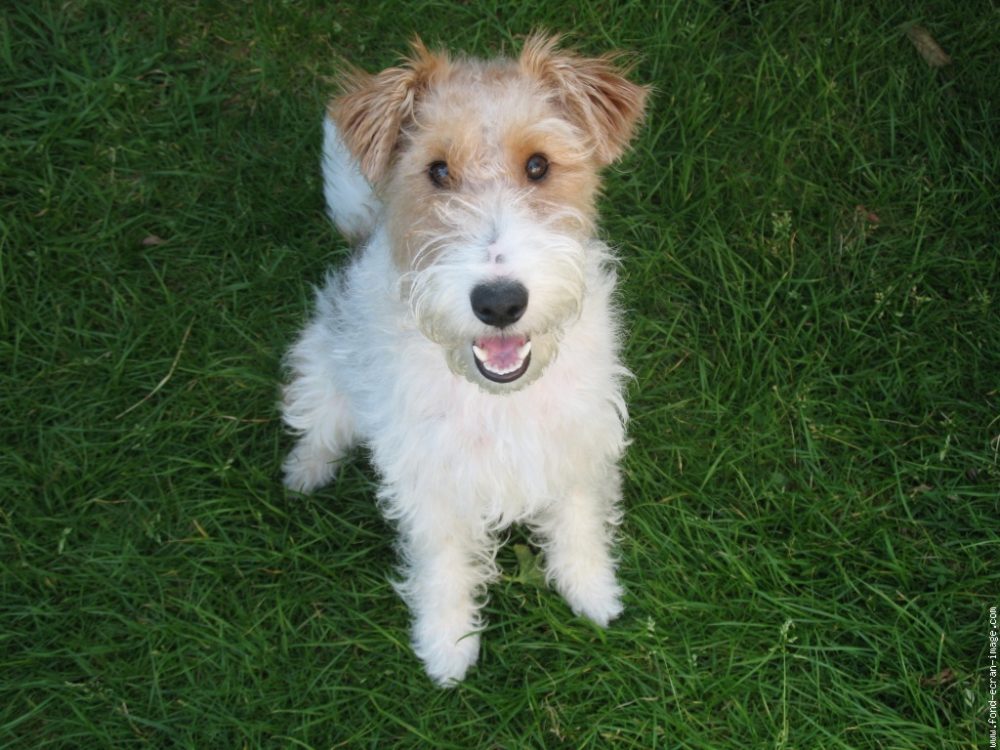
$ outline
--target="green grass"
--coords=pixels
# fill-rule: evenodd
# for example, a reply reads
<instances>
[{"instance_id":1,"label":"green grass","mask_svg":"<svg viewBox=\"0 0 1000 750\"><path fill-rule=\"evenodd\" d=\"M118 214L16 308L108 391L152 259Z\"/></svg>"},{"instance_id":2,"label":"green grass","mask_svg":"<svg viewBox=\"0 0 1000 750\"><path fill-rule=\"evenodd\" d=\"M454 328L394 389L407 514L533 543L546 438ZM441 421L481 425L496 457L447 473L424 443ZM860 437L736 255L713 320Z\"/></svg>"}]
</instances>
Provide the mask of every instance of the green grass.
<instances>
[{"instance_id":1,"label":"green grass","mask_svg":"<svg viewBox=\"0 0 1000 750\"><path fill-rule=\"evenodd\" d=\"M535 3L152 3L22 2L0 14L0 737L1 747L379 748L987 748L987 610L1000 603L1000 282L998 13L993 3L803 2ZM564 603L519 567L512 543L500 556L505 578L491 590L481 663L455 691L434 690L407 646L407 613L388 583L394 564L392 533L373 507L374 474L361 454L336 486L307 499L285 495L277 476L288 441L275 414L281 354L307 313L311 284L349 251L324 218L317 164L320 112L340 55L372 70L391 63L416 30L429 42L490 55L538 25L571 33L576 46L594 53L618 46L639 52L635 76L658 89L634 152L608 175L602 226L622 255L622 298L629 311L632 421L620 555L628 610L606 633L572 617ZM902 31L912 21L924 25L955 59L946 69L928 68Z\"/></svg>"}]
</instances>

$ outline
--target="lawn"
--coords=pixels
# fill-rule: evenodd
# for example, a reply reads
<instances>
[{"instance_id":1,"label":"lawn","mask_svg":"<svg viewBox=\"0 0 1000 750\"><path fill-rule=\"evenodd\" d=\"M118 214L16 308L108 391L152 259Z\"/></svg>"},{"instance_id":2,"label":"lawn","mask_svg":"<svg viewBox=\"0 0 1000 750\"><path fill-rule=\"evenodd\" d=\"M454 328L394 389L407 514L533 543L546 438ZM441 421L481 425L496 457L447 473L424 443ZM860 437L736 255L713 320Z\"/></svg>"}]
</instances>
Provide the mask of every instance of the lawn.
<instances>
[{"instance_id":1,"label":"lawn","mask_svg":"<svg viewBox=\"0 0 1000 750\"><path fill-rule=\"evenodd\" d=\"M1000 69L1000 14L993 2L675 0L659 3L336 2L10 2L0 13L0 748L476 748L905 749L990 747L989 609L1000 604ZM621 301L628 311L631 430L619 551L627 611L607 632L595 629L540 583L526 536L515 530L499 561L505 576L490 592L481 662L455 690L434 689L408 646L407 611L393 591L393 534L373 505L375 475L361 452L329 489L304 499L284 492L278 476L289 442L276 413L282 354L310 309L311 286L350 251L325 218L318 169L320 114L341 59L375 70L393 63L416 31L429 43L486 55L510 49L536 26L569 33L572 46L595 54L615 47L635 52L634 78L657 88L633 151L608 172L601 231L620 253ZM930 53L929 36L951 57L947 65Z\"/></svg>"}]
</instances>

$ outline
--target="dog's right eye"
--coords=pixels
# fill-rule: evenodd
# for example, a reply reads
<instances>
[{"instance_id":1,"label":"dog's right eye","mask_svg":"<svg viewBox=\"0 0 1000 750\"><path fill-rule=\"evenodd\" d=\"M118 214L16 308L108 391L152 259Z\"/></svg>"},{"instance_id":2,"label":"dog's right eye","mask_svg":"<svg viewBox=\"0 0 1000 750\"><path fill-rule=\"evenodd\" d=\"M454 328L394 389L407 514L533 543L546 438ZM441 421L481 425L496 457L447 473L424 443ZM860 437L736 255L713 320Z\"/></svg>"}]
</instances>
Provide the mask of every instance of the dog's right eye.
<instances>
[{"instance_id":1,"label":"dog's right eye","mask_svg":"<svg viewBox=\"0 0 1000 750\"><path fill-rule=\"evenodd\" d=\"M533 154L527 161L525 167L525 172L529 180L535 182L539 182L544 179L547 174L549 167L548 159L543 154Z\"/></svg>"},{"instance_id":2,"label":"dog's right eye","mask_svg":"<svg viewBox=\"0 0 1000 750\"><path fill-rule=\"evenodd\" d=\"M449 179L449 172L447 163L444 161L433 161L428 168L428 174L432 182L438 187L445 187Z\"/></svg>"}]
</instances>

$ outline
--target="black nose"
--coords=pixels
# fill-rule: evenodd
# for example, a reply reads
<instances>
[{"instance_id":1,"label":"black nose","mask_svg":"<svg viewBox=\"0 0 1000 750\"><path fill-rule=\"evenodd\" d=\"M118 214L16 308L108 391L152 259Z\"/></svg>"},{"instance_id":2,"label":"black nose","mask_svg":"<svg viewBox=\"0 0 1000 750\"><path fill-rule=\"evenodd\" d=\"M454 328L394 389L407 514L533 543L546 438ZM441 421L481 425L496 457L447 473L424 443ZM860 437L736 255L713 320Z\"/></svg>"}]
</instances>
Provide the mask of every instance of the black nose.
<instances>
[{"instance_id":1,"label":"black nose","mask_svg":"<svg viewBox=\"0 0 1000 750\"><path fill-rule=\"evenodd\" d=\"M528 292L524 285L516 281L502 280L475 286L471 293L470 298L473 311L477 318L487 325L503 328L517 322L524 313L528 303Z\"/></svg>"}]
</instances>

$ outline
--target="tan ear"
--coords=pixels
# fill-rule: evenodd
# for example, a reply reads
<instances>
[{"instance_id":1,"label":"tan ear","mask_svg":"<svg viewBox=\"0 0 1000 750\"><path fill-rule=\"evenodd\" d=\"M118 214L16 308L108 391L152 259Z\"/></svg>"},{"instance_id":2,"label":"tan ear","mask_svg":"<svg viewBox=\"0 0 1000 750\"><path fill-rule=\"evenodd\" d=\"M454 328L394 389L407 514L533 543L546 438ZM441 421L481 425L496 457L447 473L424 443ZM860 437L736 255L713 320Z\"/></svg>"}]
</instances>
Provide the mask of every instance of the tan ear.
<instances>
[{"instance_id":1,"label":"tan ear","mask_svg":"<svg viewBox=\"0 0 1000 750\"><path fill-rule=\"evenodd\" d=\"M362 172L371 183L377 183L384 176L403 127L412 119L417 100L430 81L448 67L448 60L446 56L429 52L418 37L411 42L412 54L401 66L387 69L375 75L356 69L349 69L340 77L341 93L328 104L328 114L336 124L345 143L358 162Z\"/></svg>"},{"instance_id":2,"label":"tan ear","mask_svg":"<svg viewBox=\"0 0 1000 750\"><path fill-rule=\"evenodd\" d=\"M571 120L592 137L596 157L603 164L610 164L621 156L631 140L643 114L650 88L634 84L625 77L627 70L618 63L621 56L613 53L596 58L585 58L568 51L558 50L559 36L535 33L526 40L519 61L522 71L535 76L552 89Z\"/></svg>"}]
</instances>

